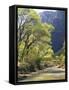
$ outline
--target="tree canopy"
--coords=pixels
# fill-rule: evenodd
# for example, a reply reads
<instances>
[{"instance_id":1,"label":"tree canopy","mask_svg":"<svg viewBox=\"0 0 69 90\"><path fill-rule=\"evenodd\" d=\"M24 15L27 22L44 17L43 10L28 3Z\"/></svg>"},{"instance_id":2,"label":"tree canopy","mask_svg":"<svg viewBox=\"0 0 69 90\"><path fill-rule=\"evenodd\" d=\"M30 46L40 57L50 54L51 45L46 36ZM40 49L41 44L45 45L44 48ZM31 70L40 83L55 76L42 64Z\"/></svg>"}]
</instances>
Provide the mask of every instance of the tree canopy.
<instances>
[{"instance_id":1,"label":"tree canopy","mask_svg":"<svg viewBox=\"0 0 69 90\"><path fill-rule=\"evenodd\" d=\"M23 71L27 72L31 70L32 71L39 69L40 69L44 68L47 64L47 62L51 62L54 58L55 55L53 51L52 46L51 38L52 32L53 32L55 27L52 24L44 23L41 22L41 19L39 14L37 14L35 10L31 9L18 8L18 34L17 32L18 38L18 63L19 61L21 68L22 66Z\"/></svg>"}]
</instances>

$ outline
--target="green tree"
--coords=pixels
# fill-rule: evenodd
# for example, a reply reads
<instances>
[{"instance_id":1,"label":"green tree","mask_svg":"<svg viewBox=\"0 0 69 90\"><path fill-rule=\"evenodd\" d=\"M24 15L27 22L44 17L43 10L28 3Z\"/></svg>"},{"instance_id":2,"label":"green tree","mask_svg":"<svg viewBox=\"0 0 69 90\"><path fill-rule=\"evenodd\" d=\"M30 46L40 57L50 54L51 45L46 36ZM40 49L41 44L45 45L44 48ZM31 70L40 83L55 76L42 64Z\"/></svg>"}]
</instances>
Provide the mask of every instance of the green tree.
<instances>
[{"instance_id":1,"label":"green tree","mask_svg":"<svg viewBox=\"0 0 69 90\"><path fill-rule=\"evenodd\" d=\"M27 65L28 62L29 64L28 66L30 67L29 65L31 64L32 66L32 63L34 67L37 65L35 65L38 60L40 64L41 61L39 60L42 60L46 55L54 53L53 52L51 46L52 42L51 44L51 33L54 29L53 25L52 24L42 23L40 17L36 12L36 11L29 9L24 9L18 8L18 59L22 64Z\"/></svg>"}]
</instances>

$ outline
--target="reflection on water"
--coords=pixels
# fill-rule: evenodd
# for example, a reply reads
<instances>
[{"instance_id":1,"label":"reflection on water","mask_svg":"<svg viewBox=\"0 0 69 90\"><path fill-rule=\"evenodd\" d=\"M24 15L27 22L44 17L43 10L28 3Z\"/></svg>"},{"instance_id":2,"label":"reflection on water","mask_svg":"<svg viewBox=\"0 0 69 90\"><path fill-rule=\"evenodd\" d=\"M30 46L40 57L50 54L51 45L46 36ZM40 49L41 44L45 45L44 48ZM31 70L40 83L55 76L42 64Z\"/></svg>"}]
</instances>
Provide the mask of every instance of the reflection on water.
<instances>
[{"instance_id":1,"label":"reflection on water","mask_svg":"<svg viewBox=\"0 0 69 90\"><path fill-rule=\"evenodd\" d=\"M40 73L27 78L28 79L23 80L19 80L19 82L34 81L47 80L64 80L65 78L65 70L63 69L58 69L57 67L57 73L55 70L56 68L52 67L54 68L48 68L48 72ZM49 72L50 71L52 72Z\"/></svg>"}]
</instances>

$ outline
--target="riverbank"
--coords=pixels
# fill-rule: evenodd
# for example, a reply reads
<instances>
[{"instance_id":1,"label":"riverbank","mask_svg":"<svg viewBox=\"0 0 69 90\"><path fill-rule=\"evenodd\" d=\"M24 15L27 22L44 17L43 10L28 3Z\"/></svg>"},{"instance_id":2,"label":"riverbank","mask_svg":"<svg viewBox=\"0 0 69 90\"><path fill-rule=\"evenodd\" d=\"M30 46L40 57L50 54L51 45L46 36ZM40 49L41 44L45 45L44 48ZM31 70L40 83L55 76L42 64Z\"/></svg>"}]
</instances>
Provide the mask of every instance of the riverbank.
<instances>
[{"instance_id":1,"label":"riverbank","mask_svg":"<svg viewBox=\"0 0 69 90\"><path fill-rule=\"evenodd\" d=\"M56 66L52 67L49 67L43 70L40 70L36 72L33 72L29 74L19 74L19 79L18 80L19 82L32 81L45 80L54 80L65 79L65 69L59 68Z\"/></svg>"}]
</instances>

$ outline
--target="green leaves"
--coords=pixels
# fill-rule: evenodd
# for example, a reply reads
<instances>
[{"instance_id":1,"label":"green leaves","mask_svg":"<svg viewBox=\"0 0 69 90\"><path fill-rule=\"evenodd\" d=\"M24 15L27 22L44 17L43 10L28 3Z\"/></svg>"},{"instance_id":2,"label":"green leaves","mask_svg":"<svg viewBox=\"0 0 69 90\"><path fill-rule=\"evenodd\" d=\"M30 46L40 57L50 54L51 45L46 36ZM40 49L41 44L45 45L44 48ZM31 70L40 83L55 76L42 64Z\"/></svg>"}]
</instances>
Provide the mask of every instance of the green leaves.
<instances>
[{"instance_id":1,"label":"green leaves","mask_svg":"<svg viewBox=\"0 0 69 90\"><path fill-rule=\"evenodd\" d=\"M51 65L54 61L53 60L55 59L55 62L58 58L60 60L62 57L63 61L62 59L61 61L65 62L64 61L64 52L63 55L61 51L61 55L55 56L55 55L52 48L51 43L52 45L51 39L51 35L55 28L54 27L52 24L44 23L42 23L40 18L39 14L35 13L37 12L32 9L27 9L19 8L18 11L18 27L19 25L18 30L18 61L23 69L24 71L25 69L26 73L31 70L31 66L32 67L32 71L34 71L40 69L46 68L45 65L48 66L46 65L51 63Z\"/></svg>"},{"instance_id":2,"label":"green leaves","mask_svg":"<svg viewBox=\"0 0 69 90\"><path fill-rule=\"evenodd\" d=\"M39 15L36 13L37 12L31 9L30 10L29 16L30 16L32 20L36 20L36 22L40 21L40 18Z\"/></svg>"}]
</instances>

